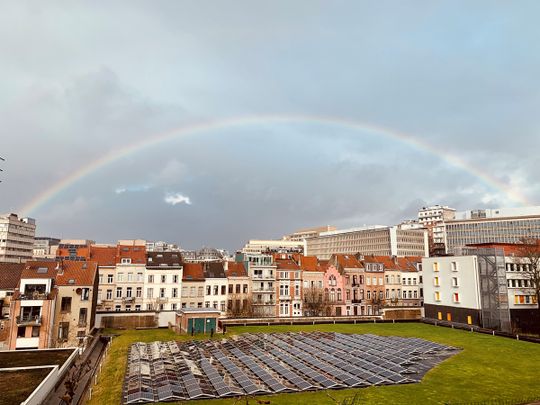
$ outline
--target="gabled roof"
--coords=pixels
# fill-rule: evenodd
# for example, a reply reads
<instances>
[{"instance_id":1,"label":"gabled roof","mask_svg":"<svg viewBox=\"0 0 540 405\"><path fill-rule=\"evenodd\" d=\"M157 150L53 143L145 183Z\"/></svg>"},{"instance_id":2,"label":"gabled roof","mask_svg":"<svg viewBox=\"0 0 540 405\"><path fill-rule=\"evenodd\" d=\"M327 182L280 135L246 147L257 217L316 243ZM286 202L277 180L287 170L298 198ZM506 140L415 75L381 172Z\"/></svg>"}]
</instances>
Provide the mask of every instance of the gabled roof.
<instances>
[{"instance_id":1,"label":"gabled roof","mask_svg":"<svg viewBox=\"0 0 540 405\"><path fill-rule=\"evenodd\" d=\"M247 277L248 275L244 265L242 262L228 262L228 268L226 272L227 277Z\"/></svg>"},{"instance_id":2,"label":"gabled roof","mask_svg":"<svg viewBox=\"0 0 540 405\"><path fill-rule=\"evenodd\" d=\"M202 263L183 263L183 281L203 281L205 280Z\"/></svg>"},{"instance_id":3,"label":"gabled roof","mask_svg":"<svg viewBox=\"0 0 540 405\"><path fill-rule=\"evenodd\" d=\"M78 286L93 286L97 271L97 262L69 261L63 261L59 262L49 261L27 261L21 275L21 278L36 278L55 279L55 284L61 286L75 285Z\"/></svg>"},{"instance_id":4,"label":"gabled roof","mask_svg":"<svg viewBox=\"0 0 540 405\"><path fill-rule=\"evenodd\" d=\"M21 275L21 279L35 278L54 279L57 273L57 266L59 266L59 262L53 261L27 261Z\"/></svg>"},{"instance_id":5,"label":"gabled roof","mask_svg":"<svg viewBox=\"0 0 540 405\"><path fill-rule=\"evenodd\" d=\"M275 262L277 266L277 269L292 270L300 270L300 266L295 262L291 259L276 259Z\"/></svg>"},{"instance_id":6,"label":"gabled roof","mask_svg":"<svg viewBox=\"0 0 540 405\"><path fill-rule=\"evenodd\" d=\"M304 256L300 255L298 259L298 263L301 269L305 271L313 271L315 272L320 271L318 259L316 256Z\"/></svg>"},{"instance_id":7,"label":"gabled roof","mask_svg":"<svg viewBox=\"0 0 540 405\"><path fill-rule=\"evenodd\" d=\"M339 254L335 254L334 256L339 266L343 268L363 268L363 267L360 261L353 255Z\"/></svg>"},{"instance_id":8,"label":"gabled roof","mask_svg":"<svg viewBox=\"0 0 540 405\"><path fill-rule=\"evenodd\" d=\"M166 251L168 252L147 252L147 267L152 267L181 266L182 260L182 256L179 252Z\"/></svg>"},{"instance_id":9,"label":"gabled roof","mask_svg":"<svg viewBox=\"0 0 540 405\"><path fill-rule=\"evenodd\" d=\"M221 262L204 262L203 265L204 277L207 278L226 278L226 276L223 263Z\"/></svg>"},{"instance_id":10,"label":"gabled roof","mask_svg":"<svg viewBox=\"0 0 540 405\"><path fill-rule=\"evenodd\" d=\"M2 262L0 265L0 290L10 290L16 288L20 280L23 269L24 269L25 263L6 263Z\"/></svg>"},{"instance_id":11,"label":"gabled roof","mask_svg":"<svg viewBox=\"0 0 540 405\"><path fill-rule=\"evenodd\" d=\"M56 278L56 285L61 286L69 286L73 285L78 286L93 286L95 281L98 266L96 262L64 261L62 264L63 271L58 271Z\"/></svg>"},{"instance_id":12,"label":"gabled roof","mask_svg":"<svg viewBox=\"0 0 540 405\"><path fill-rule=\"evenodd\" d=\"M116 262L116 256L117 250L116 246L91 246L90 259L92 261L97 262L98 266L115 266Z\"/></svg>"},{"instance_id":13,"label":"gabled roof","mask_svg":"<svg viewBox=\"0 0 540 405\"><path fill-rule=\"evenodd\" d=\"M370 263L382 264L385 270L400 270L400 265L398 259L395 257L387 256L383 256L365 255L361 261L364 265Z\"/></svg>"}]
</instances>

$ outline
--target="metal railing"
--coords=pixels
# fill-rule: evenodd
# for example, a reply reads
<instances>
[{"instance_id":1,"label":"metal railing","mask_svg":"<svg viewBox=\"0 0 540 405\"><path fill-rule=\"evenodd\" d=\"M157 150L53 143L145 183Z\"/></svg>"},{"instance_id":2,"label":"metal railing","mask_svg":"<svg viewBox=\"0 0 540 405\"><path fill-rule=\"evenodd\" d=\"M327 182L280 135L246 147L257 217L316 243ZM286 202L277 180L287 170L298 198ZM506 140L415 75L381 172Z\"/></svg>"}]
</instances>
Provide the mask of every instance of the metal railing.
<instances>
[{"instance_id":1,"label":"metal railing","mask_svg":"<svg viewBox=\"0 0 540 405\"><path fill-rule=\"evenodd\" d=\"M32 316L24 315L20 315L16 317L16 321L17 325L40 325L41 323L42 317L39 315L30 315Z\"/></svg>"}]
</instances>

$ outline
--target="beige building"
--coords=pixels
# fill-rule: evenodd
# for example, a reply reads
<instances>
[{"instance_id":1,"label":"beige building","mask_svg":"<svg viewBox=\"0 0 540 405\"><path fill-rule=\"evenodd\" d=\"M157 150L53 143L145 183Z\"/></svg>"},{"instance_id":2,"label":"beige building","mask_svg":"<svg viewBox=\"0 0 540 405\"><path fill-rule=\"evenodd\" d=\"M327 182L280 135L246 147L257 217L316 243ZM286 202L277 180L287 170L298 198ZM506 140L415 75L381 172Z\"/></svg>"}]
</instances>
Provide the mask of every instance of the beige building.
<instances>
[{"instance_id":1,"label":"beige building","mask_svg":"<svg viewBox=\"0 0 540 405\"><path fill-rule=\"evenodd\" d=\"M203 308L205 295L205 280L203 268L203 263L183 263L183 270L181 296L181 308Z\"/></svg>"},{"instance_id":2,"label":"beige building","mask_svg":"<svg viewBox=\"0 0 540 405\"><path fill-rule=\"evenodd\" d=\"M328 225L324 226L304 229L296 231L288 235L283 236L282 240L295 241L302 241L306 239L311 238L318 236L322 232L335 231L337 228L333 226Z\"/></svg>"},{"instance_id":3,"label":"beige building","mask_svg":"<svg viewBox=\"0 0 540 405\"><path fill-rule=\"evenodd\" d=\"M231 262L224 262L225 270L228 282L227 309L229 316L248 316L252 314L251 295L251 282L246 269L243 263Z\"/></svg>"},{"instance_id":4,"label":"beige building","mask_svg":"<svg viewBox=\"0 0 540 405\"><path fill-rule=\"evenodd\" d=\"M15 214L10 214L0 215L0 262L10 262L14 263L21 262L32 259L33 253L35 230L36 229L35 220L31 218L20 218Z\"/></svg>"},{"instance_id":5,"label":"beige building","mask_svg":"<svg viewBox=\"0 0 540 405\"><path fill-rule=\"evenodd\" d=\"M429 252L428 235L425 229L416 229L403 225L389 227L377 225L373 226L332 231L321 233L318 237L307 239L307 254L316 256L320 259L327 260L334 254L354 254L359 253L363 255L390 256L428 256Z\"/></svg>"},{"instance_id":6,"label":"beige building","mask_svg":"<svg viewBox=\"0 0 540 405\"><path fill-rule=\"evenodd\" d=\"M297 253L304 254L306 249L306 245L305 241L274 240L249 240L242 250L242 253L249 254L261 254L284 253Z\"/></svg>"}]
</instances>

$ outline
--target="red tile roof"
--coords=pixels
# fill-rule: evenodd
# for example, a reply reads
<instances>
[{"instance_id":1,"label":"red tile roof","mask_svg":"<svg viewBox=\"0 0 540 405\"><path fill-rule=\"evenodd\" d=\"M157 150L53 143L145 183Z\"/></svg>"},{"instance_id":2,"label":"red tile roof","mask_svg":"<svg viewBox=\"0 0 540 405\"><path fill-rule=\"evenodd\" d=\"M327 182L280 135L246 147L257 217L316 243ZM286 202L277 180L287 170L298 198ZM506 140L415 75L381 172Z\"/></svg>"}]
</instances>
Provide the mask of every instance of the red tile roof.
<instances>
[{"instance_id":1,"label":"red tile roof","mask_svg":"<svg viewBox=\"0 0 540 405\"><path fill-rule=\"evenodd\" d=\"M334 255L339 265L344 268L360 268L364 267L362 265L354 255L335 254L337 255Z\"/></svg>"},{"instance_id":2,"label":"red tile roof","mask_svg":"<svg viewBox=\"0 0 540 405\"><path fill-rule=\"evenodd\" d=\"M298 262L302 270L307 271L321 271L319 267L319 263L317 257L315 256L300 256Z\"/></svg>"},{"instance_id":3,"label":"red tile roof","mask_svg":"<svg viewBox=\"0 0 540 405\"><path fill-rule=\"evenodd\" d=\"M228 262L228 269L226 272L227 277L245 277L248 275L244 265L243 263L233 262Z\"/></svg>"},{"instance_id":4,"label":"red tile roof","mask_svg":"<svg viewBox=\"0 0 540 405\"><path fill-rule=\"evenodd\" d=\"M24 263L5 263L1 262L0 265L0 290L8 290L15 289L20 281L21 275L25 265Z\"/></svg>"},{"instance_id":5,"label":"red tile roof","mask_svg":"<svg viewBox=\"0 0 540 405\"><path fill-rule=\"evenodd\" d=\"M64 261L62 264L63 271L57 273L56 280L56 284L60 286L76 285L77 286L93 286L94 284L97 272L97 263L92 261L86 262Z\"/></svg>"},{"instance_id":6,"label":"red tile roof","mask_svg":"<svg viewBox=\"0 0 540 405\"><path fill-rule=\"evenodd\" d=\"M116 246L92 246L91 249L90 260L98 263L98 266L114 266L116 263L116 256L117 250Z\"/></svg>"},{"instance_id":7,"label":"red tile roof","mask_svg":"<svg viewBox=\"0 0 540 405\"><path fill-rule=\"evenodd\" d=\"M55 284L60 286L65 285L92 286L94 283L97 271L97 262L67 261L60 262L44 261L27 261L20 278L51 278L55 279ZM46 271L40 270L45 268Z\"/></svg>"},{"instance_id":8,"label":"red tile roof","mask_svg":"<svg viewBox=\"0 0 540 405\"><path fill-rule=\"evenodd\" d=\"M277 269L296 270L300 270L300 267L297 263L290 259L279 259L275 261L275 262L277 266Z\"/></svg>"},{"instance_id":9,"label":"red tile roof","mask_svg":"<svg viewBox=\"0 0 540 405\"><path fill-rule=\"evenodd\" d=\"M201 263L183 263L183 281L205 281L203 267Z\"/></svg>"}]
</instances>

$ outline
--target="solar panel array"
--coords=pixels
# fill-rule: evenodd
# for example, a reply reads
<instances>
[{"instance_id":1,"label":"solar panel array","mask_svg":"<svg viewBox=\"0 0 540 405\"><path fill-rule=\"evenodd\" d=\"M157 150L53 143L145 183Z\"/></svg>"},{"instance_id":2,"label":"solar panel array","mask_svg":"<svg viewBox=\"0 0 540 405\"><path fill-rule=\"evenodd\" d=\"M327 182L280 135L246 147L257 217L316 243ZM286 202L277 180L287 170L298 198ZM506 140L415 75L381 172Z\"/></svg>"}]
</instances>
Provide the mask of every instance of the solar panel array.
<instances>
[{"instance_id":1,"label":"solar panel array","mask_svg":"<svg viewBox=\"0 0 540 405\"><path fill-rule=\"evenodd\" d=\"M130 348L124 386L124 404L212 398L233 397L245 395L261 395L273 393L411 383L420 381L424 374L435 365L454 354L459 349L420 339L366 334L360 335L322 332L298 333L245 334L220 341L207 341L135 343Z\"/></svg>"}]
</instances>

